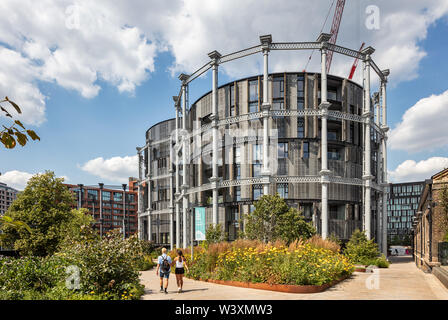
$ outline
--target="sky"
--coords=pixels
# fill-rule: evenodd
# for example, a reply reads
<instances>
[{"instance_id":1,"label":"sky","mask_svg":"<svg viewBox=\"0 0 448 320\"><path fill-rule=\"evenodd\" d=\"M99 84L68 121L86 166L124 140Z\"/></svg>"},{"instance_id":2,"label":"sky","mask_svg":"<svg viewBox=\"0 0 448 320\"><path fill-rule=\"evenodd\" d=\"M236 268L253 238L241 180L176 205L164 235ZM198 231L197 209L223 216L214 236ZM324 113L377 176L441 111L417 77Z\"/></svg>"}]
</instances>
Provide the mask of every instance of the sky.
<instances>
[{"instance_id":1,"label":"sky","mask_svg":"<svg viewBox=\"0 0 448 320\"><path fill-rule=\"evenodd\" d=\"M5 13L0 20L0 96L7 96L22 107L23 113L18 118L28 127L37 132L42 140L8 150L0 147L0 181L21 190L33 174L51 170L69 183L91 185L101 182L108 184L126 183L129 176L136 176L138 168L136 147L145 145L145 131L154 124L174 116L172 96L178 94L180 86L179 73L191 73L209 61L206 53L217 49L222 55L259 44L259 35L272 34L273 42L290 41L314 41L321 31L329 32L334 10L333 0L300 1L282 0L184 0L159 1L151 0L116 1L60 0L1 0L0 12ZM448 63L444 56L448 49L448 0L377 0L347 0L341 23L337 44L357 50L362 42L377 49L372 57L381 69L391 69L388 84L388 123L390 127L388 142L388 162L389 180L393 182L423 180L448 166L448 83L444 75L448 73ZM219 84L243 77L262 73L262 54L220 65ZM270 72L303 71L310 52L291 51L270 53ZM190 84L190 103L211 89L211 72ZM353 59L335 54L330 73L344 77L349 73ZM319 52L315 52L307 70L312 72L320 69ZM378 81L372 72L372 92L378 90ZM361 82L359 67L353 80ZM8 119L0 116L0 124L8 124ZM328 22L322 26L329 11Z\"/></svg>"}]
</instances>

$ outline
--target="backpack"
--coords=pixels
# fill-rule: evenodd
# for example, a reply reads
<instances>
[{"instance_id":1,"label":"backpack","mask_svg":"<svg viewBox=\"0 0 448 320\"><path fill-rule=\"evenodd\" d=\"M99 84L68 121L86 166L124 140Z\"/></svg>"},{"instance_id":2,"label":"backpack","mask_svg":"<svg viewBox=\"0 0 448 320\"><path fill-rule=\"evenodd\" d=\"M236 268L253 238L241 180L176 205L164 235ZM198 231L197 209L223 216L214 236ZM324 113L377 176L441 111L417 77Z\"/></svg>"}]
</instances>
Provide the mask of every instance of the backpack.
<instances>
[{"instance_id":1,"label":"backpack","mask_svg":"<svg viewBox=\"0 0 448 320\"><path fill-rule=\"evenodd\" d=\"M167 259L162 257L163 261L162 259L161 270L162 272L166 273L170 271L171 267Z\"/></svg>"}]
</instances>

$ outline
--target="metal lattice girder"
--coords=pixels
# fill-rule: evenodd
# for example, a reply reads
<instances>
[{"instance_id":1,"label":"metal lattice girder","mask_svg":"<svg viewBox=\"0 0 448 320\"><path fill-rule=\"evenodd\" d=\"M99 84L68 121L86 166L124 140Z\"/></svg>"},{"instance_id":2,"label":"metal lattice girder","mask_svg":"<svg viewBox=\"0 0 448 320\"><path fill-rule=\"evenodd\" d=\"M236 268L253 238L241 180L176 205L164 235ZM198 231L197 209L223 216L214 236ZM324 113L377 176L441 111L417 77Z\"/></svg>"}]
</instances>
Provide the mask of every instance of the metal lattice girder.
<instances>
[{"instance_id":1,"label":"metal lattice girder","mask_svg":"<svg viewBox=\"0 0 448 320\"><path fill-rule=\"evenodd\" d=\"M208 62L200 68L191 74L186 81L187 85L189 83L200 76L201 75L210 69L212 66L211 62Z\"/></svg>"},{"instance_id":2,"label":"metal lattice girder","mask_svg":"<svg viewBox=\"0 0 448 320\"><path fill-rule=\"evenodd\" d=\"M329 110L328 112L328 116L334 118L346 120L358 122L364 122L364 121L363 117L358 115L336 111Z\"/></svg>"},{"instance_id":3,"label":"metal lattice girder","mask_svg":"<svg viewBox=\"0 0 448 320\"><path fill-rule=\"evenodd\" d=\"M251 178L247 178L235 180L226 180L218 182L218 188L225 188L238 186L257 185L262 184L269 183L269 178L265 177L253 177ZM275 176L271 179L276 183L321 183L321 176ZM329 180L330 183L348 185L361 186L365 185L362 179L331 176L330 175ZM189 188L186 194L192 194L209 190L213 190L213 186L210 182L197 187ZM377 190L382 191L381 187L380 187L375 183L371 182L371 187Z\"/></svg>"},{"instance_id":4,"label":"metal lattice girder","mask_svg":"<svg viewBox=\"0 0 448 320\"><path fill-rule=\"evenodd\" d=\"M331 183L339 184L354 185L361 186L363 185L363 181L362 179L352 178L339 177L335 176L330 176L329 179Z\"/></svg>"},{"instance_id":5,"label":"metal lattice girder","mask_svg":"<svg viewBox=\"0 0 448 320\"><path fill-rule=\"evenodd\" d=\"M273 117L295 117L316 116L320 117L322 113L321 110L315 109L305 109L303 110L273 110L269 111L269 115ZM263 117L263 112L253 112L255 113L250 113L223 119L218 122L218 125L221 126L233 124L245 121L260 119ZM328 117L330 118L346 120L362 123L366 121L362 116L357 115L333 110L328 110ZM197 129L193 130L189 137L191 138L202 134L206 132L212 128L212 124L210 123L204 125ZM383 135L381 128L373 123L371 123L374 129L381 135Z\"/></svg>"},{"instance_id":6,"label":"metal lattice girder","mask_svg":"<svg viewBox=\"0 0 448 320\"><path fill-rule=\"evenodd\" d=\"M320 176L277 176L273 178L276 183L318 183L322 180Z\"/></svg>"},{"instance_id":7,"label":"metal lattice girder","mask_svg":"<svg viewBox=\"0 0 448 320\"><path fill-rule=\"evenodd\" d=\"M370 63L370 64L374 71L375 71L382 81L385 81L386 79L383 73L371 58Z\"/></svg>"},{"instance_id":8,"label":"metal lattice girder","mask_svg":"<svg viewBox=\"0 0 448 320\"><path fill-rule=\"evenodd\" d=\"M245 49L226 55L222 56L219 61L220 64L228 62L237 59L254 54L262 51L262 45L259 45Z\"/></svg>"},{"instance_id":9,"label":"metal lattice girder","mask_svg":"<svg viewBox=\"0 0 448 320\"><path fill-rule=\"evenodd\" d=\"M319 116L321 115L321 111L316 109L304 109L302 110L271 110L269 113L270 116L277 117L287 117L294 116L292 117L298 116L296 117L313 116Z\"/></svg>"},{"instance_id":10,"label":"metal lattice girder","mask_svg":"<svg viewBox=\"0 0 448 320\"><path fill-rule=\"evenodd\" d=\"M320 49L321 46L319 42L278 42L276 43L272 43L270 47L271 50L303 50L316 49Z\"/></svg>"},{"instance_id":11,"label":"metal lattice girder","mask_svg":"<svg viewBox=\"0 0 448 320\"><path fill-rule=\"evenodd\" d=\"M333 44L328 44L328 45L327 49L332 51L355 58L359 58L360 59L365 60L366 56L366 55L358 51L343 47Z\"/></svg>"}]
</instances>

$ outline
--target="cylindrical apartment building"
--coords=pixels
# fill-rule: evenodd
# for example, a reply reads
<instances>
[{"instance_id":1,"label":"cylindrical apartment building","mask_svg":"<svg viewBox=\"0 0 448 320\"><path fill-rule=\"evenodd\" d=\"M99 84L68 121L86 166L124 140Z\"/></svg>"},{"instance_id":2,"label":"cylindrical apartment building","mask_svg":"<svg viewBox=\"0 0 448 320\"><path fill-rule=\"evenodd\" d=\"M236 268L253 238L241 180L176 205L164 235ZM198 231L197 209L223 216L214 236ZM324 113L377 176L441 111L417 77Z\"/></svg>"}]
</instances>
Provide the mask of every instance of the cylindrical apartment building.
<instances>
[{"instance_id":1,"label":"cylindrical apartment building","mask_svg":"<svg viewBox=\"0 0 448 320\"><path fill-rule=\"evenodd\" d=\"M176 118L156 124L146 132L146 146L139 148L141 201L139 210L140 236L160 244L181 247L192 242L193 214L197 208L205 208L205 225L220 223L228 234L229 240L233 240L244 227L244 216L251 213L254 203L261 195L278 193L291 206L301 209L306 219L310 221L324 237L334 234L341 239L347 240L355 229L366 230L369 238L383 239L383 198L385 177L383 144L387 126L380 123L381 112L385 112L385 97L381 100L372 98L363 87L347 79L321 73L293 72L267 73L267 52L275 46L269 38L260 37L265 66L264 75L248 77L217 87L217 66L225 58L215 51L210 54L213 75L212 91L206 93L188 107L188 76L181 74L182 86L181 94L175 100ZM371 52L366 52L367 62ZM367 70L368 62L362 65Z\"/></svg>"}]
</instances>

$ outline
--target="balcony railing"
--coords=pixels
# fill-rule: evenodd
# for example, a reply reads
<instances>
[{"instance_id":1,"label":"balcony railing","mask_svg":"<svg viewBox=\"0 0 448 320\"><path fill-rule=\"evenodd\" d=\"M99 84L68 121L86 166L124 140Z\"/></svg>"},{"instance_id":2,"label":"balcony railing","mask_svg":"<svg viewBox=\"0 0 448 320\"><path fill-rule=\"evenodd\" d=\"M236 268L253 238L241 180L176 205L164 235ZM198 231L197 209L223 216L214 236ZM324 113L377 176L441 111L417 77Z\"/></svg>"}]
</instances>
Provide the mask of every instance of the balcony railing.
<instances>
[{"instance_id":1,"label":"balcony railing","mask_svg":"<svg viewBox=\"0 0 448 320\"><path fill-rule=\"evenodd\" d=\"M329 235L334 234L337 238L347 240L351 237L352 233L357 229L361 230L362 228L362 221L358 220L344 220L330 219L329 222L328 229L329 227L328 233ZM321 220L318 226L317 230L320 235L322 230L321 225Z\"/></svg>"}]
</instances>

